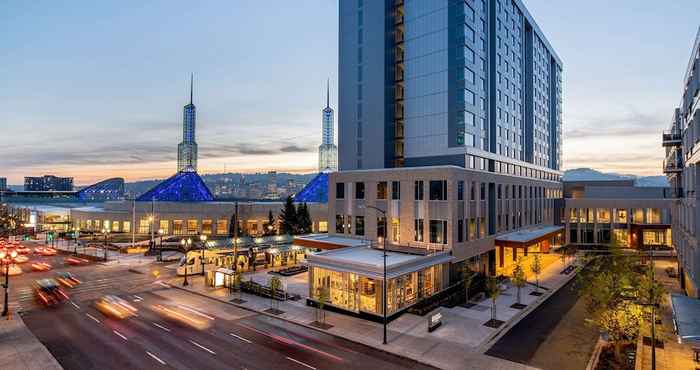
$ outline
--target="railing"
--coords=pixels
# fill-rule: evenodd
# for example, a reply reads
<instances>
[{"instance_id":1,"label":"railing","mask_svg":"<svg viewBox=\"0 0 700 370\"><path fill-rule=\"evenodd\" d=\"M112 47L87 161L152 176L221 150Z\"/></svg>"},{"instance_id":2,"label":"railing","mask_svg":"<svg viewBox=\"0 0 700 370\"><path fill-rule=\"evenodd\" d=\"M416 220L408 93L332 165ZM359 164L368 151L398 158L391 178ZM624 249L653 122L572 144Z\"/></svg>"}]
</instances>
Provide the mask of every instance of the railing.
<instances>
[{"instance_id":1,"label":"railing","mask_svg":"<svg viewBox=\"0 0 700 370\"><path fill-rule=\"evenodd\" d=\"M682 144L682 135L680 131L678 130L672 130L668 131L664 131L662 135L662 140L664 145L678 145Z\"/></svg>"}]
</instances>

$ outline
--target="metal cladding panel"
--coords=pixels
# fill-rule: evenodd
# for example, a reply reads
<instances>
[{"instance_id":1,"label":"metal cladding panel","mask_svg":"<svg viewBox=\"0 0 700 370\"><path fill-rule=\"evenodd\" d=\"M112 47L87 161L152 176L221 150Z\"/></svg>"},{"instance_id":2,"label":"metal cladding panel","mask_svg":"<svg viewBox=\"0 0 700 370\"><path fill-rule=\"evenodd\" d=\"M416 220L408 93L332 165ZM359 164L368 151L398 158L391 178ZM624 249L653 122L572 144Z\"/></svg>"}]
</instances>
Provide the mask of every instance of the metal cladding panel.
<instances>
[{"instance_id":1,"label":"metal cladding panel","mask_svg":"<svg viewBox=\"0 0 700 370\"><path fill-rule=\"evenodd\" d=\"M161 201L184 202L192 202L213 201L214 197L199 175L195 172L178 172L178 173L160 183L136 199L138 201Z\"/></svg>"}]
</instances>

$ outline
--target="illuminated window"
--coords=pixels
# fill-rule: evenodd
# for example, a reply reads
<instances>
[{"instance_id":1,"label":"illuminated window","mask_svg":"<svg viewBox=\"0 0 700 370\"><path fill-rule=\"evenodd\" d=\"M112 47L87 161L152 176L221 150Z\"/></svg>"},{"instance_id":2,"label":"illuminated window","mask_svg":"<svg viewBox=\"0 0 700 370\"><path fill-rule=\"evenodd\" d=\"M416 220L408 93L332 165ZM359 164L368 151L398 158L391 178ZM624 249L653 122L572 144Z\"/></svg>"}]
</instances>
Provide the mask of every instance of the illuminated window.
<instances>
[{"instance_id":1,"label":"illuminated window","mask_svg":"<svg viewBox=\"0 0 700 370\"><path fill-rule=\"evenodd\" d=\"M122 225L122 231L125 232L131 232L131 222L129 221L124 221Z\"/></svg>"},{"instance_id":2,"label":"illuminated window","mask_svg":"<svg viewBox=\"0 0 700 370\"><path fill-rule=\"evenodd\" d=\"M167 220L160 220L159 223L159 230L162 230L163 234L165 235L169 234L169 221Z\"/></svg>"},{"instance_id":3,"label":"illuminated window","mask_svg":"<svg viewBox=\"0 0 700 370\"><path fill-rule=\"evenodd\" d=\"M183 224L183 220L173 220L173 234L176 235L183 235L184 233Z\"/></svg>"},{"instance_id":4,"label":"illuminated window","mask_svg":"<svg viewBox=\"0 0 700 370\"><path fill-rule=\"evenodd\" d=\"M118 232L119 230L119 221L113 221L111 226L111 230L115 232Z\"/></svg>"},{"instance_id":5,"label":"illuminated window","mask_svg":"<svg viewBox=\"0 0 700 370\"><path fill-rule=\"evenodd\" d=\"M213 224L212 220L203 220L202 223L202 234L209 235L213 234L212 233Z\"/></svg>"},{"instance_id":6,"label":"illuminated window","mask_svg":"<svg viewBox=\"0 0 700 370\"><path fill-rule=\"evenodd\" d=\"M147 219L141 219L139 222L139 226L138 233L143 234L148 234L150 231L150 221Z\"/></svg>"},{"instance_id":7,"label":"illuminated window","mask_svg":"<svg viewBox=\"0 0 700 370\"><path fill-rule=\"evenodd\" d=\"M187 220L187 234L190 235L197 234L198 232L198 220L194 219L191 219Z\"/></svg>"},{"instance_id":8,"label":"illuminated window","mask_svg":"<svg viewBox=\"0 0 700 370\"><path fill-rule=\"evenodd\" d=\"M398 243L400 240L400 219L398 218L392 218L391 221L391 230L392 242Z\"/></svg>"},{"instance_id":9,"label":"illuminated window","mask_svg":"<svg viewBox=\"0 0 700 370\"><path fill-rule=\"evenodd\" d=\"M228 233L228 220L224 219L219 219L217 222L217 234L220 235L227 235Z\"/></svg>"},{"instance_id":10,"label":"illuminated window","mask_svg":"<svg viewBox=\"0 0 700 370\"><path fill-rule=\"evenodd\" d=\"M327 221L319 221L318 226L318 232L322 233L326 233L328 230L328 225Z\"/></svg>"}]
</instances>

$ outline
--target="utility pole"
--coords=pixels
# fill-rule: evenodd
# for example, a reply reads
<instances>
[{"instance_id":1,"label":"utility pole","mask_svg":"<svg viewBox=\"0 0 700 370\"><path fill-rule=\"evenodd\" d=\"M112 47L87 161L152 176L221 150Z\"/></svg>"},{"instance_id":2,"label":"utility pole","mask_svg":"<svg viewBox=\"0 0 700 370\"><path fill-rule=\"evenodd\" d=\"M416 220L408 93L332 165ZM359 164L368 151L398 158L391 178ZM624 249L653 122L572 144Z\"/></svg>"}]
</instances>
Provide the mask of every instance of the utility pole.
<instances>
[{"instance_id":1,"label":"utility pole","mask_svg":"<svg viewBox=\"0 0 700 370\"><path fill-rule=\"evenodd\" d=\"M135 235L136 221L135 213L136 215L135 208L135 198L133 198L132 201L132 221L131 225L132 237L132 247L136 246L135 245Z\"/></svg>"}]
</instances>

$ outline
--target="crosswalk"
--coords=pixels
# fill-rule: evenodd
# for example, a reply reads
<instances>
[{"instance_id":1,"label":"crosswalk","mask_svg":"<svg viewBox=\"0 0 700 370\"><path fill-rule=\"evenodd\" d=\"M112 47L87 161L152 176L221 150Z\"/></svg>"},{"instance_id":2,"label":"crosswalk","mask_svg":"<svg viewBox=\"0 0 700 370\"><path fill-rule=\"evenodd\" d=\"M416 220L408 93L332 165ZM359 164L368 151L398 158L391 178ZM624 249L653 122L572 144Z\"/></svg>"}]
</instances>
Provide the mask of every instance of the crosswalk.
<instances>
[{"instance_id":1,"label":"crosswalk","mask_svg":"<svg viewBox=\"0 0 700 370\"><path fill-rule=\"evenodd\" d=\"M70 304L78 305L82 302L91 302L106 294L134 294L155 289L162 289L161 285L153 284L154 278L148 275L126 272L116 276L97 276L85 281L73 288L64 289L70 298ZM15 289L11 297L9 304L13 312L22 313L27 313L42 306L38 303L32 286L22 286Z\"/></svg>"}]
</instances>

